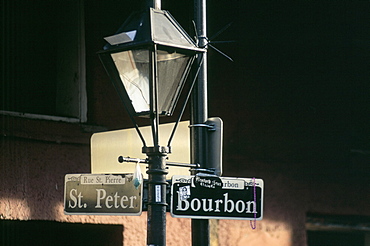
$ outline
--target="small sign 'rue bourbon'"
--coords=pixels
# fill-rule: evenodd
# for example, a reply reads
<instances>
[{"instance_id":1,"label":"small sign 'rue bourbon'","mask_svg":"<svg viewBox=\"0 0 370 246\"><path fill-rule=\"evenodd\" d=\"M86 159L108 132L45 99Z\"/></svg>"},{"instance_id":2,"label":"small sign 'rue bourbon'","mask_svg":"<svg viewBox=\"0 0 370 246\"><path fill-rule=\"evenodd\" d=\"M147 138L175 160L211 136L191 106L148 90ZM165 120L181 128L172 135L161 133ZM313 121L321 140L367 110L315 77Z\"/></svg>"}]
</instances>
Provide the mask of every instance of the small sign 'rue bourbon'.
<instances>
[{"instance_id":1,"label":"small sign 'rue bourbon'","mask_svg":"<svg viewBox=\"0 0 370 246\"><path fill-rule=\"evenodd\" d=\"M261 220L263 216L263 179L241 178L234 178L206 176L173 176L172 180L171 205L171 216L176 217L206 219L230 219L253 220Z\"/></svg>"},{"instance_id":2,"label":"small sign 'rue bourbon'","mask_svg":"<svg viewBox=\"0 0 370 246\"><path fill-rule=\"evenodd\" d=\"M66 174L65 179L64 206L65 215L66 214L113 215L140 215L142 212L142 184L135 188L132 174L121 174L117 175L107 174Z\"/></svg>"}]
</instances>

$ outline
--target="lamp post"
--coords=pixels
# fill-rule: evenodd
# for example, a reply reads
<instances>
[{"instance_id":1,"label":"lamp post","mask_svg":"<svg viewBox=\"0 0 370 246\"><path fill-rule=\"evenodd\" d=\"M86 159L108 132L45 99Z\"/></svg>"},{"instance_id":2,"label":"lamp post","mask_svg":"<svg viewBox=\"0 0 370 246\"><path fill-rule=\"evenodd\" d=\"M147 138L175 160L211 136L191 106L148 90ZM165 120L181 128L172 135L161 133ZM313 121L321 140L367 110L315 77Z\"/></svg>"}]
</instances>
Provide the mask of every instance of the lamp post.
<instances>
[{"instance_id":1,"label":"lamp post","mask_svg":"<svg viewBox=\"0 0 370 246\"><path fill-rule=\"evenodd\" d=\"M192 96L191 107L191 124L204 124L207 120L208 116L207 95L207 53L202 53L198 58L196 62L199 64L200 68L199 74L197 78L197 82ZM191 128L191 161L194 163L202 163L202 170L212 167L207 158L207 132L207 128L202 127ZM208 43L207 36L206 13L206 0L194 0L194 18L200 47L207 48ZM192 219L191 223L192 225L192 246L201 245L210 245L209 219Z\"/></svg>"},{"instance_id":2,"label":"lamp post","mask_svg":"<svg viewBox=\"0 0 370 246\"><path fill-rule=\"evenodd\" d=\"M124 104L143 143L142 151L148 156L148 196L147 245L166 245L166 209L167 205L166 198L166 155L171 152L170 141L167 146L159 146L158 128L160 116L171 116L185 83L186 79L197 53L205 51L199 48L169 13L160 9L160 1L147 1L147 8L144 12L135 13L129 17L115 35L105 38L107 43L103 51L98 53L101 60L118 93ZM135 121L135 116L141 116L149 119L151 127L153 145L148 147Z\"/></svg>"}]
</instances>

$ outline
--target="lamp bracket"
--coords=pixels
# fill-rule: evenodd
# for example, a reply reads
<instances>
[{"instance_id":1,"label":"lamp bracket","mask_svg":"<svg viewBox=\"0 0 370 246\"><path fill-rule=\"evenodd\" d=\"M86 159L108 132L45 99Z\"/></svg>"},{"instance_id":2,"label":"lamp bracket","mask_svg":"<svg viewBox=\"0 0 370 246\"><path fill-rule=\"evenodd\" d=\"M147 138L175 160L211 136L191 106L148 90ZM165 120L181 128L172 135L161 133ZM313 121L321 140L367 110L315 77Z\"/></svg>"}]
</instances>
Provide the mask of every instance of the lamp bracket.
<instances>
[{"instance_id":1,"label":"lamp bracket","mask_svg":"<svg viewBox=\"0 0 370 246\"><path fill-rule=\"evenodd\" d=\"M214 168L193 168L190 170L193 175L200 176L217 177L218 177L217 172L218 171Z\"/></svg>"},{"instance_id":2,"label":"lamp bracket","mask_svg":"<svg viewBox=\"0 0 370 246\"><path fill-rule=\"evenodd\" d=\"M148 159L144 159L134 158L119 156L118 158L118 162L121 163L126 162L143 163L147 164L149 163ZM200 164L189 164L185 163L171 162L167 162L166 160L166 165L171 166L187 167L192 168L196 168L196 169L200 167Z\"/></svg>"}]
</instances>

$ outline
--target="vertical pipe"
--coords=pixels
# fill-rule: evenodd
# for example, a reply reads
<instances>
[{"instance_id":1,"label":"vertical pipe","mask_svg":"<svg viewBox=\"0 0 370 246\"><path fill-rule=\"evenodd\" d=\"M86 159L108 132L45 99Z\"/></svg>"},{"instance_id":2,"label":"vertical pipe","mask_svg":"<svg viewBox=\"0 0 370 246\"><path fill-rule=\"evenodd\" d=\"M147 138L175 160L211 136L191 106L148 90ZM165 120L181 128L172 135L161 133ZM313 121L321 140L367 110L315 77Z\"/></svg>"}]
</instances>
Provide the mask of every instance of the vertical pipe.
<instances>
[{"instance_id":1,"label":"vertical pipe","mask_svg":"<svg viewBox=\"0 0 370 246\"><path fill-rule=\"evenodd\" d=\"M196 62L199 67L198 77L192 93L191 104L191 124L203 124L207 121L208 117L207 87L207 53L204 52L199 54ZM200 163L202 168L206 168L206 162L207 164L206 155L206 129L203 127L193 127L191 130L191 155L192 163ZM205 10L206 0L194 0L194 16L199 43L200 48L206 48L207 45L206 40L206 26L205 17L206 13Z\"/></svg>"},{"instance_id":2,"label":"vertical pipe","mask_svg":"<svg viewBox=\"0 0 370 246\"><path fill-rule=\"evenodd\" d=\"M197 60L196 59L197 64L200 68L198 75L197 81L193 90L192 96L191 117L192 124L202 124L206 122L208 118L208 110L207 87L207 53L199 53ZM207 48L206 25L206 0L194 0L194 18L196 26L196 30L198 35L199 47L203 48ZM191 128L193 141L192 146L192 159L197 161L193 163L200 163L203 165L202 168L206 168L206 152L205 129L201 127L194 127L196 128Z\"/></svg>"},{"instance_id":3,"label":"vertical pipe","mask_svg":"<svg viewBox=\"0 0 370 246\"><path fill-rule=\"evenodd\" d=\"M158 101L158 83L157 78L158 80L157 65L157 47L155 44L153 48L149 51L149 55L150 77L150 82L149 80L150 86L149 85L150 95L150 112L151 126L153 141L153 146L155 147L159 146L159 122Z\"/></svg>"},{"instance_id":4,"label":"vertical pipe","mask_svg":"<svg viewBox=\"0 0 370 246\"><path fill-rule=\"evenodd\" d=\"M161 9L161 0L146 0L146 5L147 7L157 9Z\"/></svg>"},{"instance_id":5,"label":"vertical pipe","mask_svg":"<svg viewBox=\"0 0 370 246\"><path fill-rule=\"evenodd\" d=\"M154 246L166 246L166 209L168 205L166 199L166 189L167 185L166 178L167 172L165 168L166 166L166 159L168 151L168 148L148 147L142 152L146 152L148 159L148 172L147 170L148 178L148 200L147 223L147 245Z\"/></svg>"},{"instance_id":6,"label":"vertical pipe","mask_svg":"<svg viewBox=\"0 0 370 246\"><path fill-rule=\"evenodd\" d=\"M149 52L150 66L150 112L151 125L153 141L153 147L143 147L143 153L146 153L148 160L148 168L147 172L148 176L148 201L147 224L147 245L156 246L162 246L166 245L166 209L168 205L166 199L166 192L167 186L166 177L167 173L166 166L166 157L169 152L168 148L159 146L159 124L158 101L157 50L155 45Z\"/></svg>"},{"instance_id":7,"label":"vertical pipe","mask_svg":"<svg viewBox=\"0 0 370 246\"><path fill-rule=\"evenodd\" d=\"M143 153L146 153L148 160L148 168L147 172L148 176L148 201L147 224L147 245L156 246L166 246L166 209L168 205L166 199L166 192L167 186L166 177L167 173L166 166L166 157L169 152L168 148L159 146L159 123L158 100L158 82L157 59L157 48L155 44L154 48L149 51L150 67L150 114L153 143L153 147L143 147ZM147 1L149 7L152 7L156 9L160 9L160 0L156 0L154 1Z\"/></svg>"},{"instance_id":8,"label":"vertical pipe","mask_svg":"<svg viewBox=\"0 0 370 246\"><path fill-rule=\"evenodd\" d=\"M191 104L191 125L206 123L208 116L207 91L207 53L201 53L197 60L200 69L197 82L194 88ZM193 127L191 130L191 157L192 163L200 163L202 168L207 168L206 152L207 154L206 129L203 127ZM199 47L206 48L207 46L206 12L206 0L194 0L194 17L196 29L198 35ZM192 245L194 246L199 245L206 246L210 244L209 229L209 220L203 219L192 219Z\"/></svg>"}]
</instances>

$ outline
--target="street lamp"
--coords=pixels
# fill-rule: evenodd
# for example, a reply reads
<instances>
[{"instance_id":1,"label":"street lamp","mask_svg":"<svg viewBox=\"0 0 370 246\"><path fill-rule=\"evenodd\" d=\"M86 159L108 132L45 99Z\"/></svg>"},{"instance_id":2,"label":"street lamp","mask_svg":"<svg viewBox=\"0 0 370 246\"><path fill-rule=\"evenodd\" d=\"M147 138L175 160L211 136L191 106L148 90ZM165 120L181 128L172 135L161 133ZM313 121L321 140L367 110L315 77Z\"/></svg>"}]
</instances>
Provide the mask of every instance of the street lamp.
<instances>
[{"instance_id":1,"label":"street lamp","mask_svg":"<svg viewBox=\"0 0 370 246\"><path fill-rule=\"evenodd\" d=\"M206 51L197 46L189 36L168 12L160 9L159 4L154 4L145 11L133 14L125 22L115 35L104 38L107 42L103 51L98 53L103 64L127 110L143 143L143 152L148 156L148 204L147 245L165 245L166 209L166 173L166 157L170 150L170 140L168 146L159 146L158 132L159 122L159 116L171 116L185 84L186 79L197 53ZM153 146L147 147L134 118L138 116L149 117L152 131Z\"/></svg>"}]
</instances>

